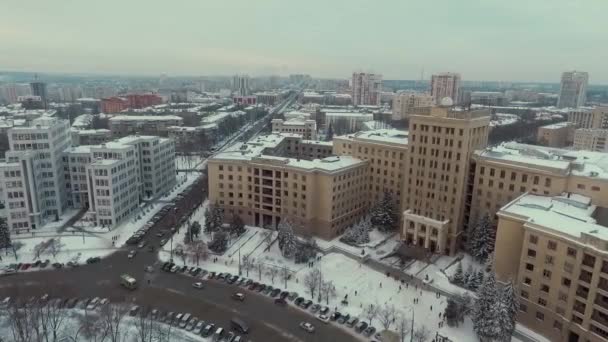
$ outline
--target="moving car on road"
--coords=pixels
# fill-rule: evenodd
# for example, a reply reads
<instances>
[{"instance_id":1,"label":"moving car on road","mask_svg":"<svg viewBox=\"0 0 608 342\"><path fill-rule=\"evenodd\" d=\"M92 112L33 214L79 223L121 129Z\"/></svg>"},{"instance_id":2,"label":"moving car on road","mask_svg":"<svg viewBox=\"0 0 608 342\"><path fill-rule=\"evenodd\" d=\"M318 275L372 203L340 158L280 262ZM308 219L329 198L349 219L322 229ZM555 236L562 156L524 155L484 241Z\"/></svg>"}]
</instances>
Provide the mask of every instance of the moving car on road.
<instances>
[{"instance_id":1,"label":"moving car on road","mask_svg":"<svg viewBox=\"0 0 608 342\"><path fill-rule=\"evenodd\" d=\"M242 320L236 317L231 320L231 325L232 329L238 332L243 334L247 334L249 332L249 328L247 324Z\"/></svg>"},{"instance_id":2,"label":"moving car on road","mask_svg":"<svg viewBox=\"0 0 608 342\"><path fill-rule=\"evenodd\" d=\"M134 290L138 288L137 280L133 277L127 274L124 274L120 276L121 281L121 285L126 288L130 290Z\"/></svg>"},{"instance_id":3,"label":"moving car on road","mask_svg":"<svg viewBox=\"0 0 608 342\"><path fill-rule=\"evenodd\" d=\"M196 282L192 284L193 287L197 289L203 289L204 287L203 283L201 282Z\"/></svg>"},{"instance_id":4,"label":"moving car on road","mask_svg":"<svg viewBox=\"0 0 608 342\"><path fill-rule=\"evenodd\" d=\"M300 328L301 328L309 333L314 333L315 329L313 325L311 323L307 322L302 322L299 324Z\"/></svg>"}]
</instances>

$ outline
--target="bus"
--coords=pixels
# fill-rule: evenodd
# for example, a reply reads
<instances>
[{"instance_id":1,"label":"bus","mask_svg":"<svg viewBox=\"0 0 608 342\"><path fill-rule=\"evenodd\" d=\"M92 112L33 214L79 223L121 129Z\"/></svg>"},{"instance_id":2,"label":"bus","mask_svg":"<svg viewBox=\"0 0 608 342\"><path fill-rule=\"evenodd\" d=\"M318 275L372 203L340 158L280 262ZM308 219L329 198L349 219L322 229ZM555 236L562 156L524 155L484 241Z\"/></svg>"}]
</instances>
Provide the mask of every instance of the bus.
<instances>
[{"instance_id":1,"label":"bus","mask_svg":"<svg viewBox=\"0 0 608 342\"><path fill-rule=\"evenodd\" d=\"M120 276L121 280L121 285L126 288L131 290L135 290L136 289L138 285L136 279L131 276L127 274L124 274Z\"/></svg>"}]
</instances>

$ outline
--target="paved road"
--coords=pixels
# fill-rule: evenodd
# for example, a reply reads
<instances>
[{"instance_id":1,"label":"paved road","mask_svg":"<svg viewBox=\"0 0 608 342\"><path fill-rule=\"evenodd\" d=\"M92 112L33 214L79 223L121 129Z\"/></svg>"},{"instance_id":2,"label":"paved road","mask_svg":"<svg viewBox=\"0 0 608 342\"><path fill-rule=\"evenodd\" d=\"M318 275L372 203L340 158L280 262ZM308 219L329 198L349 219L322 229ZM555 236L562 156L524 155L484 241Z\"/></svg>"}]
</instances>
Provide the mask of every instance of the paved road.
<instances>
[{"instance_id":1,"label":"paved road","mask_svg":"<svg viewBox=\"0 0 608 342\"><path fill-rule=\"evenodd\" d=\"M188 312L201 319L212 322L224 327L229 327L229 321L234 317L240 317L250 325L251 331L248 337L255 341L332 341L352 341L358 339L348 331L335 325L325 325L314 320L312 316L295 307L280 307L275 305L270 297L241 289L248 296L244 302L236 302L229 297L238 290L236 286L212 280L205 280L205 289L197 290L192 287L193 278L179 274L171 274L160 271L156 251L160 245L160 240L169 236L157 237L158 232L167 231L184 217L188 217L202 202L207 196L207 180L203 174L190 190L176 205L176 211L170 211L151 228L145 239L147 245L132 259L127 258L128 250L138 249L134 246L126 246L97 264L63 269L21 273L13 276L0 278L0 297L9 296L16 298L26 298L47 293L53 297L77 297L81 298L106 297L113 302L132 302L147 307L155 307L165 311ZM140 280L140 288L134 291L126 290L119 285L119 275L127 273ZM316 332L310 335L297 326L302 321L311 321L316 327ZM145 273L143 269L149 265L155 265L155 273ZM155 252L149 252L146 246L155 246Z\"/></svg>"}]
</instances>

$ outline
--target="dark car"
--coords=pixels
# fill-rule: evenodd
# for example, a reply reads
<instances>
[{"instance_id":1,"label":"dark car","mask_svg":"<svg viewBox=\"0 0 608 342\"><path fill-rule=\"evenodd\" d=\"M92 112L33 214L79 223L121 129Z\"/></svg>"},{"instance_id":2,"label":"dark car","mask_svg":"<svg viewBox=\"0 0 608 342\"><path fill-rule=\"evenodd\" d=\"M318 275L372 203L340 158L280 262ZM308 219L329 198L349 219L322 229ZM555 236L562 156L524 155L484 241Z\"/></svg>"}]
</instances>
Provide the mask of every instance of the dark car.
<instances>
[{"instance_id":1,"label":"dark car","mask_svg":"<svg viewBox=\"0 0 608 342\"><path fill-rule=\"evenodd\" d=\"M277 288L276 288L271 291L270 296L273 297L273 298L278 296L281 292L281 290Z\"/></svg>"},{"instance_id":2,"label":"dark car","mask_svg":"<svg viewBox=\"0 0 608 342\"><path fill-rule=\"evenodd\" d=\"M40 267L38 266L42 263L40 262L42 261L38 260L32 264L32 267Z\"/></svg>"},{"instance_id":3,"label":"dark car","mask_svg":"<svg viewBox=\"0 0 608 342\"><path fill-rule=\"evenodd\" d=\"M101 258L99 257L91 257L89 258L88 258L86 262L88 263L86 264L93 264L101 261Z\"/></svg>"},{"instance_id":4,"label":"dark car","mask_svg":"<svg viewBox=\"0 0 608 342\"><path fill-rule=\"evenodd\" d=\"M357 333L362 333L366 328L367 330L368 324L366 322L362 321L360 321L355 327L355 331L359 332Z\"/></svg>"},{"instance_id":5,"label":"dark car","mask_svg":"<svg viewBox=\"0 0 608 342\"><path fill-rule=\"evenodd\" d=\"M180 270L181 273L185 273L188 269L188 267L184 265Z\"/></svg>"},{"instance_id":6,"label":"dark car","mask_svg":"<svg viewBox=\"0 0 608 342\"><path fill-rule=\"evenodd\" d=\"M289 292L285 291L282 291L279 296L279 298L284 299L284 300L289 296Z\"/></svg>"},{"instance_id":7,"label":"dark car","mask_svg":"<svg viewBox=\"0 0 608 342\"><path fill-rule=\"evenodd\" d=\"M364 335L369 337L369 336L373 335L376 331L376 328L372 326L368 326L363 333L364 333Z\"/></svg>"},{"instance_id":8,"label":"dark car","mask_svg":"<svg viewBox=\"0 0 608 342\"><path fill-rule=\"evenodd\" d=\"M250 279L248 279L244 281L243 286L248 287L254 282Z\"/></svg>"},{"instance_id":9,"label":"dark car","mask_svg":"<svg viewBox=\"0 0 608 342\"><path fill-rule=\"evenodd\" d=\"M339 318L337 320L338 323L343 324L350 318L350 315L348 314L344 314L346 315L343 315Z\"/></svg>"},{"instance_id":10,"label":"dark car","mask_svg":"<svg viewBox=\"0 0 608 342\"><path fill-rule=\"evenodd\" d=\"M165 271L169 265L170 263L171 262L166 262L161 266L161 270Z\"/></svg>"},{"instance_id":11,"label":"dark car","mask_svg":"<svg viewBox=\"0 0 608 342\"><path fill-rule=\"evenodd\" d=\"M265 290L266 289L266 285L264 284L259 284L259 285L256 289L257 292L261 292Z\"/></svg>"},{"instance_id":12,"label":"dark car","mask_svg":"<svg viewBox=\"0 0 608 342\"><path fill-rule=\"evenodd\" d=\"M200 274L202 270L202 268L198 267L197 267L192 274L194 276L196 276Z\"/></svg>"},{"instance_id":13,"label":"dark car","mask_svg":"<svg viewBox=\"0 0 608 342\"><path fill-rule=\"evenodd\" d=\"M300 306L305 309L307 309L313 304L312 300L307 300L303 302L302 302Z\"/></svg>"},{"instance_id":14,"label":"dark car","mask_svg":"<svg viewBox=\"0 0 608 342\"><path fill-rule=\"evenodd\" d=\"M331 321L335 321L339 319L342 316L340 312L336 311L331 314L330 319Z\"/></svg>"},{"instance_id":15,"label":"dark car","mask_svg":"<svg viewBox=\"0 0 608 342\"><path fill-rule=\"evenodd\" d=\"M299 297L295 299L294 304L298 306L300 306L300 304L304 302L305 299L303 297Z\"/></svg>"},{"instance_id":16,"label":"dark car","mask_svg":"<svg viewBox=\"0 0 608 342\"><path fill-rule=\"evenodd\" d=\"M291 292L290 294L289 292L288 298L289 300L294 301L294 298L295 300L298 296L298 293L296 292Z\"/></svg>"},{"instance_id":17,"label":"dark car","mask_svg":"<svg viewBox=\"0 0 608 342\"><path fill-rule=\"evenodd\" d=\"M216 325L212 324L213 323L209 324L202 330L201 335L204 337L208 337L214 332L215 326Z\"/></svg>"},{"instance_id":18,"label":"dark car","mask_svg":"<svg viewBox=\"0 0 608 342\"><path fill-rule=\"evenodd\" d=\"M286 303L285 299L280 298L276 298L274 301L274 303L280 306L285 306L287 305L287 301Z\"/></svg>"},{"instance_id":19,"label":"dark car","mask_svg":"<svg viewBox=\"0 0 608 342\"><path fill-rule=\"evenodd\" d=\"M273 287L271 286L266 286L264 290L262 292L267 295L273 290Z\"/></svg>"},{"instance_id":20,"label":"dark car","mask_svg":"<svg viewBox=\"0 0 608 342\"><path fill-rule=\"evenodd\" d=\"M45 261L40 264L41 269L42 268L46 268L50 262L50 261L51 260L47 259Z\"/></svg>"}]
</instances>

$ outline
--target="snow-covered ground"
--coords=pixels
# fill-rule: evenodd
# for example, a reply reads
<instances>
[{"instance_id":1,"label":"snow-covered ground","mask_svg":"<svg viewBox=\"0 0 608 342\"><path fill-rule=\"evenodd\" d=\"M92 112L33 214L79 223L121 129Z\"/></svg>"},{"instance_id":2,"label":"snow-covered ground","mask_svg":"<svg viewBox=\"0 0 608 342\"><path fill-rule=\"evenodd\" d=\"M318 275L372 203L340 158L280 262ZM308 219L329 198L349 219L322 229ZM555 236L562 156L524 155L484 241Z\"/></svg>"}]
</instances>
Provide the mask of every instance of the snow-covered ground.
<instances>
[{"instance_id":1,"label":"snow-covered ground","mask_svg":"<svg viewBox=\"0 0 608 342\"><path fill-rule=\"evenodd\" d=\"M196 169L200 168L201 163L206 159L199 155L179 155L175 157L176 165L176 169L179 170L185 170L185 169L189 170Z\"/></svg>"},{"instance_id":2,"label":"snow-covered ground","mask_svg":"<svg viewBox=\"0 0 608 342\"><path fill-rule=\"evenodd\" d=\"M495 114L495 119L491 120L490 125L491 127L496 126L503 126L510 125L516 123L520 119L518 115L513 114L503 113L499 113Z\"/></svg>"}]
</instances>

